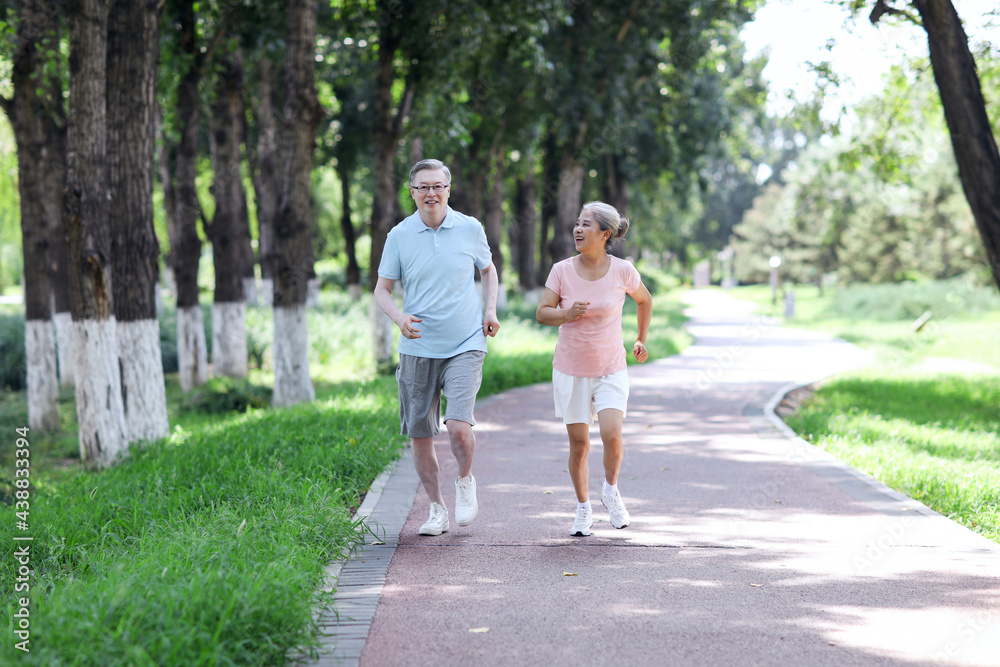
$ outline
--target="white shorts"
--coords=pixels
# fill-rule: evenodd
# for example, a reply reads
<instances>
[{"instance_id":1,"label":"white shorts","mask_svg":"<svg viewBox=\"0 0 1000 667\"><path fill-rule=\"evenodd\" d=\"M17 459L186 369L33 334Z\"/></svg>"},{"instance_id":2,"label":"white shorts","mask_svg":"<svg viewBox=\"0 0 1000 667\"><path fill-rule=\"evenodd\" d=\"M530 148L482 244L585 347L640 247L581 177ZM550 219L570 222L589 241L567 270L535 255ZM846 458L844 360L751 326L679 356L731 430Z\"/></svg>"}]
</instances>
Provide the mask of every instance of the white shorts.
<instances>
[{"instance_id":1,"label":"white shorts","mask_svg":"<svg viewBox=\"0 0 1000 667\"><path fill-rule=\"evenodd\" d=\"M610 375L595 377L575 377L553 369L553 391L556 417L563 419L564 424L582 423L591 424L596 416L601 410L610 408L620 410L625 417L629 392L627 368Z\"/></svg>"}]
</instances>

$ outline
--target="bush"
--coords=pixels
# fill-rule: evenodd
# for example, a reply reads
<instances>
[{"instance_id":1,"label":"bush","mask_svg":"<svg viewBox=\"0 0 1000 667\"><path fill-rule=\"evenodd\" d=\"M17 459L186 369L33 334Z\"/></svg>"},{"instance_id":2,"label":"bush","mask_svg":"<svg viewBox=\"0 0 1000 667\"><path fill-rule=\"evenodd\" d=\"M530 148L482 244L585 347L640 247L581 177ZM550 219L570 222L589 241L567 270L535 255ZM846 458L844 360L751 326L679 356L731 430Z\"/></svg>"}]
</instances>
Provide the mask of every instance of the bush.
<instances>
[{"instance_id":1,"label":"bush","mask_svg":"<svg viewBox=\"0 0 1000 667\"><path fill-rule=\"evenodd\" d=\"M25 336L25 319L23 315L0 315L0 388L7 388L13 390L25 389L27 372L26 367Z\"/></svg>"},{"instance_id":2,"label":"bush","mask_svg":"<svg viewBox=\"0 0 1000 667\"><path fill-rule=\"evenodd\" d=\"M197 412L211 414L223 414L233 412L244 413L249 408L263 408L269 406L272 398L272 388L252 384L247 380L224 377L212 377L207 383L188 393L188 400L182 404L182 409L187 412Z\"/></svg>"},{"instance_id":3,"label":"bush","mask_svg":"<svg viewBox=\"0 0 1000 667\"><path fill-rule=\"evenodd\" d=\"M164 374L177 373L179 366L177 343L176 310L171 310L160 311L158 318L162 366Z\"/></svg>"}]
</instances>

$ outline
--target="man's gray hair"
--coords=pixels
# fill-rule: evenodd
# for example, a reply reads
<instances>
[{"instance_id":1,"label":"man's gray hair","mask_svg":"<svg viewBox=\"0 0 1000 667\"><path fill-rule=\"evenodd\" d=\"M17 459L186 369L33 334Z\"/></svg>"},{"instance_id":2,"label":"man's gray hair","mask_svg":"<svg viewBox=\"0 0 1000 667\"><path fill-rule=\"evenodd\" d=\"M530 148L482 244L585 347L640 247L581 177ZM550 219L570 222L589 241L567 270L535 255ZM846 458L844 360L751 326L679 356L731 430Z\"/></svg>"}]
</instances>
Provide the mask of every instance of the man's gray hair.
<instances>
[{"instance_id":1,"label":"man's gray hair","mask_svg":"<svg viewBox=\"0 0 1000 667\"><path fill-rule=\"evenodd\" d=\"M445 174L450 185L452 178L450 170L442 161L435 159L425 159L414 164L409 173L409 182L412 184L417 173L423 170L442 170Z\"/></svg>"}]
</instances>

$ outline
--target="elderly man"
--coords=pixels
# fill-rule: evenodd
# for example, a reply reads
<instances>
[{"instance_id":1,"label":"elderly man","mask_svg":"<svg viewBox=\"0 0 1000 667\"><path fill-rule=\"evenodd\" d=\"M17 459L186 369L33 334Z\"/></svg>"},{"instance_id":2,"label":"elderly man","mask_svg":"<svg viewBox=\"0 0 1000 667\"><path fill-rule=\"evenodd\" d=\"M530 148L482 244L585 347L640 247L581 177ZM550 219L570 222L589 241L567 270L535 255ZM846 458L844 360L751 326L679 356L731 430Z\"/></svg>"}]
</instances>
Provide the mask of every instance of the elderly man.
<instances>
[{"instance_id":1,"label":"elderly man","mask_svg":"<svg viewBox=\"0 0 1000 667\"><path fill-rule=\"evenodd\" d=\"M486 336L495 336L499 329L496 311L498 278L481 222L448 207L451 181L451 171L439 160L427 159L414 164L410 172L410 192L418 211L402 221L389 232L380 262L374 299L401 332L397 350L401 361L396 373L399 392L401 432L411 437L415 466L430 501L430 518L419 528L420 535L439 535L450 529L449 516L439 485L439 466L433 444L434 435L440 431L440 403L442 392L447 401L444 419L457 465L455 519L459 526L469 526L479 513L472 465L476 442L473 431L475 399L481 383L483 362L487 351ZM404 289L403 311L395 305L391 292L395 280L400 280ZM485 314L474 281L475 267L480 269L485 297Z\"/></svg>"}]
</instances>

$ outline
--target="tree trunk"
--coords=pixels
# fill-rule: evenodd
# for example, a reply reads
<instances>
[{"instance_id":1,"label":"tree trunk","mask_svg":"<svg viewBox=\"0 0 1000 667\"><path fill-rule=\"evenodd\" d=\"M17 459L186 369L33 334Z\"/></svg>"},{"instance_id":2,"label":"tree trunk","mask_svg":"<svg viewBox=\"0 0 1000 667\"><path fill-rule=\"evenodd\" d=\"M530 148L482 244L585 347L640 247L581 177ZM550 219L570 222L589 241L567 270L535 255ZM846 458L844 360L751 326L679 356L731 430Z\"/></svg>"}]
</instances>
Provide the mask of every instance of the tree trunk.
<instances>
[{"instance_id":1,"label":"tree trunk","mask_svg":"<svg viewBox=\"0 0 1000 667\"><path fill-rule=\"evenodd\" d=\"M396 79L394 61L398 40L387 27L382 27L380 33L374 106L373 133L375 166L372 211L369 289L373 290L377 280L377 272L387 234L397 221L394 217L393 201L397 196L398 185L395 172L395 156L399 138L393 118L393 100L392 89Z\"/></svg>"},{"instance_id":2,"label":"tree trunk","mask_svg":"<svg viewBox=\"0 0 1000 667\"><path fill-rule=\"evenodd\" d=\"M40 48L46 35L39 27L46 23L44 9L37 0L22 3L18 24L18 47L14 57L12 76L14 91L12 101L4 100L4 107L10 118L16 139L18 162L18 179L24 275L24 297L26 322L25 347L27 366L28 421L29 428L47 431L57 430L60 425L58 406L58 384L55 335L51 314L50 293L50 237L49 220L44 209L45 163L43 151L45 144L44 122L42 118L42 102L37 93L38 87L34 80L41 76L42 58Z\"/></svg>"},{"instance_id":3,"label":"tree trunk","mask_svg":"<svg viewBox=\"0 0 1000 667\"><path fill-rule=\"evenodd\" d=\"M241 158L240 147L244 114L242 103L243 87L242 60L238 51L222 59L210 131L211 158L214 175L212 190L216 204L212 223L207 229L212 244L215 275L215 288L212 314L213 343L212 347L213 373L238 378L248 376L248 361L246 323L246 303L244 285L246 256L243 245L249 241L243 216L246 210L246 199L241 176Z\"/></svg>"},{"instance_id":4,"label":"tree trunk","mask_svg":"<svg viewBox=\"0 0 1000 667\"><path fill-rule=\"evenodd\" d=\"M465 207L462 212L484 222L486 215L486 205L484 195L486 191L489 168L489 164L482 164L478 157L480 141L477 136L473 140L469 150L469 159L464 172L464 176L458 184L457 188L463 196L460 200Z\"/></svg>"},{"instance_id":5,"label":"tree trunk","mask_svg":"<svg viewBox=\"0 0 1000 667\"><path fill-rule=\"evenodd\" d=\"M48 100L53 107L45 113L45 144L42 149L45 160L44 176L45 180L44 191L50 194L43 199L50 232L50 274L54 276L54 310L53 321L55 328L60 385L64 387L74 387L74 370L75 366L69 271L69 253L63 218L63 199L66 183L67 132L62 94L62 80L54 83Z\"/></svg>"},{"instance_id":6,"label":"tree trunk","mask_svg":"<svg viewBox=\"0 0 1000 667\"><path fill-rule=\"evenodd\" d=\"M537 189L532 156L529 155L528 163L529 167L524 177L519 181L515 205L516 211L515 225L511 227L511 232L517 231L511 235L516 237L516 242L512 237L512 250L516 246L516 254L517 258L514 263L518 274L521 291L526 294L537 287L535 251Z\"/></svg>"},{"instance_id":7,"label":"tree trunk","mask_svg":"<svg viewBox=\"0 0 1000 667\"><path fill-rule=\"evenodd\" d=\"M158 0L139 2L115 2L108 17L108 55L107 59L108 105L107 163L110 194L110 216L114 298L122 392L127 442L153 440L166 436L169 429L155 295L158 288L159 243L155 233L152 200L155 169L155 93L159 56L160 6Z\"/></svg>"},{"instance_id":8,"label":"tree trunk","mask_svg":"<svg viewBox=\"0 0 1000 667\"><path fill-rule=\"evenodd\" d=\"M197 138L199 122L198 90L203 60L197 44L195 32L194 0L183 0L181 11L181 27L179 39L182 51L192 60L179 85L176 118L181 137L176 151L175 178L175 236L171 238L171 255L177 294L177 341L180 385L185 392L207 381L207 353L197 281L202 244L197 231L197 226L202 214L196 191L197 159Z\"/></svg>"},{"instance_id":9,"label":"tree trunk","mask_svg":"<svg viewBox=\"0 0 1000 667\"><path fill-rule=\"evenodd\" d=\"M488 244L492 251L492 260L496 269L499 283L497 307L502 311L506 309L506 293L502 281L504 266L503 257L501 252L503 213L503 169L502 158L498 157L495 161L495 166L492 176L492 186L490 194L485 206L483 222Z\"/></svg>"},{"instance_id":10,"label":"tree trunk","mask_svg":"<svg viewBox=\"0 0 1000 667\"><path fill-rule=\"evenodd\" d=\"M1000 289L1000 155L992 132L973 57L968 46L968 39L956 10L950 0L913 0L928 36L931 63L942 102L962 185L978 228L995 283Z\"/></svg>"},{"instance_id":11,"label":"tree trunk","mask_svg":"<svg viewBox=\"0 0 1000 667\"><path fill-rule=\"evenodd\" d=\"M345 252L347 259L347 283L349 292L355 300L360 297L360 269L357 261L356 250L356 235L352 219L351 199L350 195L351 171L345 160L339 160L337 166L337 171L341 186L342 206L341 228L344 238Z\"/></svg>"},{"instance_id":12,"label":"tree trunk","mask_svg":"<svg viewBox=\"0 0 1000 667\"><path fill-rule=\"evenodd\" d=\"M42 140L39 148L41 188L41 204L49 237L48 264L48 275L50 279L50 292L54 297L54 313L52 317L55 333L59 380L63 386L73 387L74 343L69 283L68 250L63 222L63 194L66 184L66 153L67 147L66 106L64 98L64 72L58 66L52 70L50 62L44 73L32 80L40 105L37 111L41 119ZM58 50L59 34L59 8L50 4L35 3L35 18L32 26L42 38L42 48Z\"/></svg>"},{"instance_id":13,"label":"tree trunk","mask_svg":"<svg viewBox=\"0 0 1000 667\"><path fill-rule=\"evenodd\" d=\"M108 0L79 0L70 7L70 89L69 102L67 195L64 199L64 218L68 237L73 321L76 339L76 402L82 460L107 467L127 452L113 301L113 278L110 253L109 195L106 165L106 67Z\"/></svg>"},{"instance_id":14,"label":"tree trunk","mask_svg":"<svg viewBox=\"0 0 1000 667\"><path fill-rule=\"evenodd\" d=\"M627 215L628 194L627 181L621 165L623 159L619 156L607 153L606 158L607 171L605 188L606 196L606 202L615 207L621 215ZM620 258L624 258L626 254L624 242L616 242L612 247L610 253Z\"/></svg>"},{"instance_id":15,"label":"tree trunk","mask_svg":"<svg viewBox=\"0 0 1000 667\"><path fill-rule=\"evenodd\" d=\"M399 110L393 113L393 86L396 80L394 60L400 40L390 23L380 26L373 125L375 182L372 205L371 246L369 268L369 290L373 290L378 278L377 272L388 231L397 223L398 193L398 183L395 171L395 156L403 123L416 90L411 80L407 82ZM392 355L393 323L372 300L370 315L373 334L373 347L379 372L386 372L391 364Z\"/></svg>"},{"instance_id":16,"label":"tree trunk","mask_svg":"<svg viewBox=\"0 0 1000 667\"><path fill-rule=\"evenodd\" d=\"M558 204L559 164L558 147L554 133L550 131L547 136L543 166L544 178L543 197L541 207L541 226L539 255L538 286L543 286L553 262L553 254L552 241L549 237L557 214Z\"/></svg>"},{"instance_id":17,"label":"tree trunk","mask_svg":"<svg viewBox=\"0 0 1000 667\"><path fill-rule=\"evenodd\" d=\"M173 179L175 167L175 159L166 128L163 124L163 109L159 108L158 122L161 138L158 162L168 240L168 252L165 263L165 274L164 284L176 297L176 283L175 278L173 244L174 240L179 238L176 223L177 219L176 192Z\"/></svg>"},{"instance_id":18,"label":"tree trunk","mask_svg":"<svg viewBox=\"0 0 1000 667\"><path fill-rule=\"evenodd\" d=\"M560 172L559 176L557 209L552 242L552 261L556 262L571 256L573 252L572 229L578 217L582 203L581 198L581 193L584 174L584 167L573 158L571 151L565 150L560 160Z\"/></svg>"},{"instance_id":19,"label":"tree trunk","mask_svg":"<svg viewBox=\"0 0 1000 667\"><path fill-rule=\"evenodd\" d=\"M259 104L256 112L257 140L256 159L251 158L254 188L255 190L258 227L258 252L262 278L261 297L263 305L271 305L273 293L272 258L274 239L274 221L277 202L277 155L276 122L273 100L276 76L273 64L264 56L258 62L258 89Z\"/></svg>"},{"instance_id":20,"label":"tree trunk","mask_svg":"<svg viewBox=\"0 0 1000 667\"><path fill-rule=\"evenodd\" d=\"M305 313L308 282L314 275L311 230L312 219L311 178L316 128L321 114L315 84L315 63L316 5L313 0L288 0L286 12L287 28L284 86L284 131L273 262L274 348L275 377L273 404L283 406L313 400L315 395L309 372L309 345Z\"/></svg>"}]
</instances>

